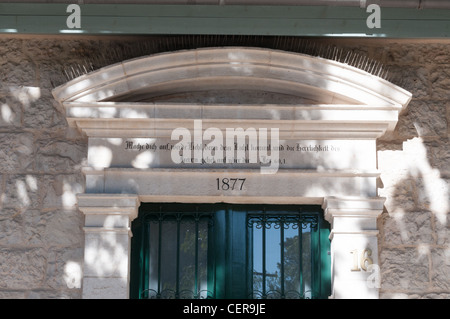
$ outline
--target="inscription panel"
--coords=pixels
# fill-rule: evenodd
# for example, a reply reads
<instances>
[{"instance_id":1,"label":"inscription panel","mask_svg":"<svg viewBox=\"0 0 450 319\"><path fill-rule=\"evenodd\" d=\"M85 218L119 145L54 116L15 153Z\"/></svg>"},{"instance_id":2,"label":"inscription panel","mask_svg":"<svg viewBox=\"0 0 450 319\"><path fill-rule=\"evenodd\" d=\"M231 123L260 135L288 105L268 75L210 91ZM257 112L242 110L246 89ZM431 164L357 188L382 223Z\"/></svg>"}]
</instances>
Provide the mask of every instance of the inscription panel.
<instances>
[{"instance_id":1,"label":"inscription panel","mask_svg":"<svg viewBox=\"0 0 450 319\"><path fill-rule=\"evenodd\" d=\"M89 138L89 166L96 168L119 167L139 168L143 169L150 168L166 168L219 169L227 168L240 169L254 169L269 165L270 161L275 160L279 169L295 169L340 170L344 169L361 170L372 170L376 168L376 146L374 140L282 140L275 146L268 142L265 149L260 149L248 143L240 144L235 143L231 145L224 143L212 149L207 143L200 144L190 143L188 147L190 154L188 161L174 162L173 157L182 155L183 153L176 141L166 138ZM225 155L232 149L234 157L230 158ZM277 156L270 156L277 152Z\"/></svg>"},{"instance_id":2,"label":"inscription panel","mask_svg":"<svg viewBox=\"0 0 450 319\"><path fill-rule=\"evenodd\" d=\"M220 201L224 198L240 197L244 198L257 197L264 199L279 197L280 199L291 198L298 200L302 198L318 198L326 196L331 192L336 196L376 196L376 184L377 172L356 174L351 172L324 173L313 171L280 170L276 174L266 175L260 174L258 170L230 170L160 169L143 170L137 169L106 169L102 171L86 172L87 185L92 185L87 188L87 192L95 192L131 194L142 196L141 201L151 201L157 198L161 201L165 197L178 201L184 196L202 201Z\"/></svg>"}]
</instances>

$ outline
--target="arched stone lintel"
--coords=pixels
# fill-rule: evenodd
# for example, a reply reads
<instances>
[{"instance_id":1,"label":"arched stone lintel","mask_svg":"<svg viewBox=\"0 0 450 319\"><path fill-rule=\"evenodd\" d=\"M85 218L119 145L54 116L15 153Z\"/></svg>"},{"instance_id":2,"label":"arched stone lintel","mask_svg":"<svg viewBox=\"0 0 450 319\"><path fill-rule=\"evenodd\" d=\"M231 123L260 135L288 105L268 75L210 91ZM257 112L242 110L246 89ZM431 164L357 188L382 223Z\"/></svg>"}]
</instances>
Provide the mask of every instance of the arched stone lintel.
<instances>
[{"instance_id":1,"label":"arched stone lintel","mask_svg":"<svg viewBox=\"0 0 450 319\"><path fill-rule=\"evenodd\" d=\"M166 94L196 88L254 88L259 90L288 92L300 96L306 96L330 104L349 103L389 105L399 104L406 107L411 98L410 93L391 83L371 74L346 64L303 54L275 50L241 47L227 47L223 48L208 48L164 53L128 60L79 77L53 90L54 97L60 102L69 101L98 102L132 95L143 90L151 90L155 88Z\"/></svg>"}]
</instances>

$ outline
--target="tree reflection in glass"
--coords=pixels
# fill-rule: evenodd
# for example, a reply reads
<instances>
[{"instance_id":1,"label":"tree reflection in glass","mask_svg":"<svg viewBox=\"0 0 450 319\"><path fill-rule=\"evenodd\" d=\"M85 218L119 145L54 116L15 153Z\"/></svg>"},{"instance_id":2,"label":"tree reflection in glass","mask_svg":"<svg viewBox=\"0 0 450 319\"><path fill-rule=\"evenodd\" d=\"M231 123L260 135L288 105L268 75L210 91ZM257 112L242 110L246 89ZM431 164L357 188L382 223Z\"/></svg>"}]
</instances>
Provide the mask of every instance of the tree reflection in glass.
<instances>
[{"instance_id":1,"label":"tree reflection in glass","mask_svg":"<svg viewBox=\"0 0 450 319\"><path fill-rule=\"evenodd\" d=\"M253 274L253 298L311 298L311 225L302 221L283 217L277 217L271 218L263 217L252 222L253 244L252 250Z\"/></svg>"},{"instance_id":2,"label":"tree reflection in glass","mask_svg":"<svg viewBox=\"0 0 450 319\"><path fill-rule=\"evenodd\" d=\"M207 298L207 268L208 232L208 219L199 219L188 216L184 218L179 217L174 220L168 220L148 223L149 231L149 251L150 255L149 276L149 298Z\"/></svg>"}]
</instances>

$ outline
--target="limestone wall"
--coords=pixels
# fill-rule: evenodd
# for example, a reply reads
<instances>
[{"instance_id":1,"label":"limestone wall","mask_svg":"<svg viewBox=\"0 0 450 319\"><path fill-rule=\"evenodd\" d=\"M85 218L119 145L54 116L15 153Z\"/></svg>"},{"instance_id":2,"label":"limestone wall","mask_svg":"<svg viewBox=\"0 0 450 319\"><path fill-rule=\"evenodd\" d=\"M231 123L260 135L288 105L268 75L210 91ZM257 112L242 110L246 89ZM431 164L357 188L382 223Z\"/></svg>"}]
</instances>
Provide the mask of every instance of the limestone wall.
<instances>
[{"instance_id":1,"label":"limestone wall","mask_svg":"<svg viewBox=\"0 0 450 319\"><path fill-rule=\"evenodd\" d=\"M84 191L84 179L80 169L86 164L87 138L67 125L63 112L50 94L54 84L63 82L61 66L70 63L81 63L125 45L131 46L140 39L51 38L0 37L0 298L81 298L81 277L84 245L83 216L77 209L75 194ZM387 197L384 212L379 220L379 248L382 281L380 293L382 298L450 298L450 242L448 226L450 179L450 43L426 42L351 41L329 40L333 44L359 51L390 66L394 82L413 93L413 99L400 119L395 131L378 142L378 166L382 173L379 182L379 195Z\"/></svg>"},{"instance_id":2,"label":"limestone wall","mask_svg":"<svg viewBox=\"0 0 450 319\"><path fill-rule=\"evenodd\" d=\"M406 111L401 114L395 131L379 140L377 144L377 155L378 167L381 172L378 194L387 198L384 211L378 222L381 278L380 298L450 298L450 238L448 213L450 209L450 44L437 41L371 41L365 40L356 45L347 40L343 45L359 51L379 60L389 67L393 82L411 92L414 96ZM339 41L331 41L337 45Z\"/></svg>"},{"instance_id":3,"label":"limestone wall","mask_svg":"<svg viewBox=\"0 0 450 319\"><path fill-rule=\"evenodd\" d=\"M379 221L382 279L381 296L387 298L401 297L422 298L450 298L450 243L448 215L450 211L450 67L450 55L449 46L432 43L418 44L391 45L382 54L385 63L391 66L404 87L415 95L407 110L401 117L394 133L378 143L378 165L382 173L379 194L388 198L385 204L385 211Z\"/></svg>"},{"instance_id":4,"label":"limestone wall","mask_svg":"<svg viewBox=\"0 0 450 319\"><path fill-rule=\"evenodd\" d=\"M77 211L75 193L83 191L84 183L80 169L86 157L87 139L68 127L63 114L51 94L50 76L55 71L55 66L69 58L76 48L76 44L68 42L60 45L59 41L31 41L19 39L0 38L0 279L0 298L80 298L80 277L84 245L82 225L82 215Z\"/></svg>"}]
</instances>

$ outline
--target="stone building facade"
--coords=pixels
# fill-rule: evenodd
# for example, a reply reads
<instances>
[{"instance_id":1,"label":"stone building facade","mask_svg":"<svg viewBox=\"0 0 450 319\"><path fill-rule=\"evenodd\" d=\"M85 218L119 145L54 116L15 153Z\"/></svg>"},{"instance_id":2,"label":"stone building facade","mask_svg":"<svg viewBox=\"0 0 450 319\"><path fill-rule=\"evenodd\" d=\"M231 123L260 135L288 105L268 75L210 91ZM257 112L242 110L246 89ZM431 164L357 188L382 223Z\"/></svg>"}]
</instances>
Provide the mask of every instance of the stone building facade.
<instances>
[{"instance_id":1,"label":"stone building facade","mask_svg":"<svg viewBox=\"0 0 450 319\"><path fill-rule=\"evenodd\" d=\"M85 177L81 169L87 166L88 138L84 133L68 125L64 110L51 93L55 86L64 83L64 65L86 65L86 60L104 55L104 52L116 52L139 45L141 38L10 36L2 35L0 39L0 275L0 298L82 298L83 266L85 255L85 216L78 208L77 194L85 192ZM379 298L450 298L450 244L448 214L450 210L450 43L445 40L386 40L316 39L317 43L360 53L389 67L393 82L412 93L412 98L405 110L401 112L395 129L376 141L377 166L381 174L377 181L378 195L386 198L382 213L377 219L378 259L381 277ZM102 66L111 64L106 56Z\"/></svg>"}]
</instances>

